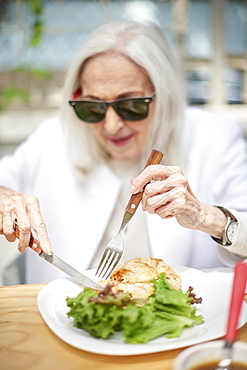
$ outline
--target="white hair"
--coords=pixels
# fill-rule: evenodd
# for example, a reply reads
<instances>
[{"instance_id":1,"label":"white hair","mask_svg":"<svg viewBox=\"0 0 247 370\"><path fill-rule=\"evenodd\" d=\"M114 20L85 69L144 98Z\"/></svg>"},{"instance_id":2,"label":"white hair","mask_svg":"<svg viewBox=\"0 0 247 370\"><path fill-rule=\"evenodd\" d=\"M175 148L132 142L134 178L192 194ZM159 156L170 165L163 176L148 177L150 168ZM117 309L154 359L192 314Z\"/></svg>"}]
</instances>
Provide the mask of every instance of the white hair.
<instances>
[{"instance_id":1,"label":"white hair","mask_svg":"<svg viewBox=\"0 0 247 370\"><path fill-rule=\"evenodd\" d=\"M98 54L110 51L116 51L124 55L145 70L155 90L156 98L151 137L145 150L142 155L142 165L146 161L152 148L160 150L164 153L164 163L171 165L181 165L182 158L180 141L184 110L184 99L183 86L179 78L179 72L176 64L176 60L161 30L157 25L140 23L133 21L122 21L106 24L95 30L86 40L76 55L68 71L64 87L63 102L61 112L61 117L66 135L68 155L73 165L81 174L85 174L96 166L101 159L106 160L108 155L101 146L90 129L90 125L83 122L76 116L68 101L76 90L80 87L80 79L83 68L88 59Z\"/></svg>"}]
</instances>

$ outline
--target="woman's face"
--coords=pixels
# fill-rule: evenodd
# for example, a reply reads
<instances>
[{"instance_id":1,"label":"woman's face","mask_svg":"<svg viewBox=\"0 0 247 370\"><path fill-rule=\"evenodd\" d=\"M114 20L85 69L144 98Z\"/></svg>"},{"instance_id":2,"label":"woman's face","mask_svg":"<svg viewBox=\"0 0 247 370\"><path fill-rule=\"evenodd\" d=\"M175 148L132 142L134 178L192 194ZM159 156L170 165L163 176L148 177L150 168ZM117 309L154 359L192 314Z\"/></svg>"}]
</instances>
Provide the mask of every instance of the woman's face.
<instances>
[{"instance_id":1,"label":"woman's face","mask_svg":"<svg viewBox=\"0 0 247 370\"><path fill-rule=\"evenodd\" d=\"M89 59L86 63L81 76L81 99L109 101L128 98L139 97L149 97L154 93L154 89L149 79L140 67L122 55L115 53L109 53L98 55ZM106 113L104 120L98 123L89 124L96 138L106 151L113 157L119 160L136 159L141 155L145 148L150 135L154 110L154 102L149 103L149 112L148 117L140 121L126 121L118 115L112 107L108 107Z\"/></svg>"}]
</instances>

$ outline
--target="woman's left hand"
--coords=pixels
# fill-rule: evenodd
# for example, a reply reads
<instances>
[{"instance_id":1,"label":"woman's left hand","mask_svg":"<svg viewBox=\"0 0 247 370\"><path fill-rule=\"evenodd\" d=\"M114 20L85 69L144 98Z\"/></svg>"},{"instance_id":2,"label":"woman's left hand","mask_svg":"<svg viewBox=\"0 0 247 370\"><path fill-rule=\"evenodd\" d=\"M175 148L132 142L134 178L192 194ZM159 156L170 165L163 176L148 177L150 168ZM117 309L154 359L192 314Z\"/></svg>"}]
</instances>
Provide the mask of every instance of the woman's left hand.
<instances>
[{"instance_id":1,"label":"woman's left hand","mask_svg":"<svg viewBox=\"0 0 247 370\"><path fill-rule=\"evenodd\" d=\"M153 214L157 214L163 219L172 217L176 217L179 224L184 227L191 229L196 229L204 231L215 237L220 237L225 223L225 215L218 208L201 203L194 194L191 189L187 179L178 166L151 165L146 168L139 176L131 180L131 193L136 193L140 191L145 187L143 194L142 203L143 210Z\"/></svg>"}]
</instances>

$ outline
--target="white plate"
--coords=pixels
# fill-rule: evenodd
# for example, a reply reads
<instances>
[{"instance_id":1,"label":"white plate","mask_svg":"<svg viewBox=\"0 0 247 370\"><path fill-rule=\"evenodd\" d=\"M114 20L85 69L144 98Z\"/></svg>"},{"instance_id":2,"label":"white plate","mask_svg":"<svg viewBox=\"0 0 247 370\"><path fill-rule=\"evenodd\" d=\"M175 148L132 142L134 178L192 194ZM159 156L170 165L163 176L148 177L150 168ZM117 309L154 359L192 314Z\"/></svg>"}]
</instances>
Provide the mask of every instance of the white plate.
<instances>
[{"instance_id":1,"label":"white plate","mask_svg":"<svg viewBox=\"0 0 247 370\"><path fill-rule=\"evenodd\" d=\"M89 335L86 331L73 327L73 319L69 318L66 313L70 310L65 301L67 297L74 297L82 290L68 278L59 278L50 282L39 292L37 300L39 310L45 322L58 337L67 343L75 347L89 352L107 355L116 355L120 356L144 354L170 350L188 346L222 337L225 333L230 296L230 287L221 281L209 274L190 268L176 267L175 270L181 277L183 291L187 291L188 287L192 286L198 297L203 297L203 303L197 306L197 313L203 315L205 323L184 330L181 336L177 338L168 339L164 337L160 337L144 344L131 344L124 342L120 333L116 333L109 339L97 339ZM247 306L244 302L242 310L239 326L244 325L247 319ZM89 277L95 280L94 274L96 270L88 270L83 273Z\"/></svg>"}]
</instances>

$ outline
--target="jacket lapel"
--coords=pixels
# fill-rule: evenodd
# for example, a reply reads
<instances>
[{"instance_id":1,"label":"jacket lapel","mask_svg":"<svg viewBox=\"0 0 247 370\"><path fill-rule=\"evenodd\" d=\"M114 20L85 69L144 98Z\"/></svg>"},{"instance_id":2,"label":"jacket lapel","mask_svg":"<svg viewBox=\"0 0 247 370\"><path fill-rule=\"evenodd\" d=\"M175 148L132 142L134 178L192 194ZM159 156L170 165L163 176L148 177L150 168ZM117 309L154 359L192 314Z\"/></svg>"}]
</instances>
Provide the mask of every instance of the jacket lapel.
<instances>
[{"instance_id":1,"label":"jacket lapel","mask_svg":"<svg viewBox=\"0 0 247 370\"><path fill-rule=\"evenodd\" d=\"M105 231L106 228L117 201L121 187L121 181L112 173L110 169L105 166L101 166L96 169L86 184L78 186L76 191L77 201L77 206L76 208L78 224L78 230L83 230L83 234L79 242L82 245L77 250L80 269L86 269L92 260ZM82 226L87 224L87 227Z\"/></svg>"}]
</instances>

